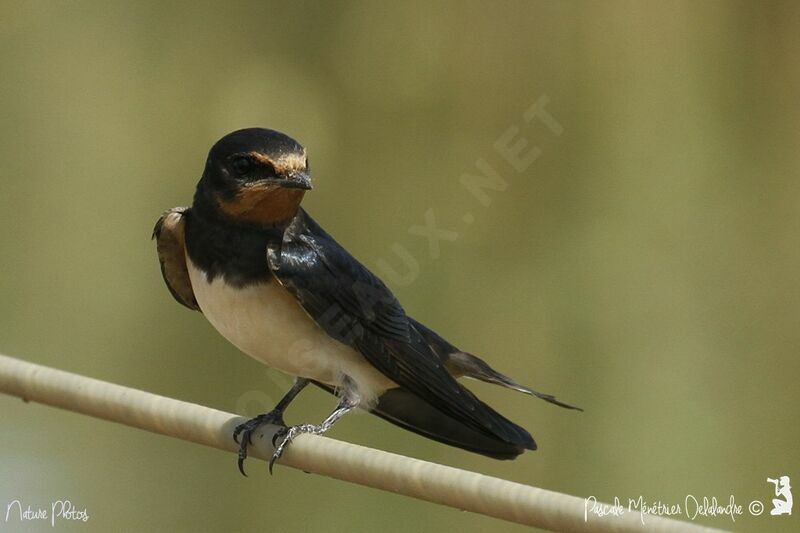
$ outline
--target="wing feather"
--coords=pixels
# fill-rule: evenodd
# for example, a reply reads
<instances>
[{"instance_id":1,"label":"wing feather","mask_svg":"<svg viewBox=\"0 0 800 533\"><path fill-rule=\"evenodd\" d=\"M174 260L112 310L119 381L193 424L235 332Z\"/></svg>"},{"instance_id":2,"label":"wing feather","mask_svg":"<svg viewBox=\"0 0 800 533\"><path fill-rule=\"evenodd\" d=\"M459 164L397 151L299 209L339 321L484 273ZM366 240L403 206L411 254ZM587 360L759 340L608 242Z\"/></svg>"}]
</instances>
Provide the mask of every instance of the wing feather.
<instances>
[{"instance_id":1,"label":"wing feather","mask_svg":"<svg viewBox=\"0 0 800 533\"><path fill-rule=\"evenodd\" d=\"M152 238L156 240L157 249L162 275L167 286L173 296L178 302L192 310L200 311L193 291L185 259L185 239L184 232L185 222L184 217L190 208L186 207L176 207L164 212L155 225Z\"/></svg>"},{"instance_id":2,"label":"wing feather","mask_svg":"<svg viewBox=\"0 0 800 533\"><path fill-rule=\"evenodd\" d=\"M282 244L268 249L269 266L276 278L293 294L304 309L329 335L351 346L387 377L443 413L459 420L478 431L525 448L536 449L533 439L525 430L506 419L478 399L449 373L442 358L438 356L415 327L394 295L378 278L356 260L301 210L285 233Z\"/></svg>"}]
</instances>

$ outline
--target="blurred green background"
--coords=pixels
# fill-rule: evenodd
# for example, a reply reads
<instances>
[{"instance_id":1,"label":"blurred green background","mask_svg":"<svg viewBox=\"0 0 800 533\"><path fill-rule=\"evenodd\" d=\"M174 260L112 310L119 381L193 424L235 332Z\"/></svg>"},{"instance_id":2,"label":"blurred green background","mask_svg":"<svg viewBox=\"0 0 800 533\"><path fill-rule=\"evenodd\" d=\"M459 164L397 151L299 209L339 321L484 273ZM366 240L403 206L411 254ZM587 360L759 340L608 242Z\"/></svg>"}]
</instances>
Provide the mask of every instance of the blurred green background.
<instances>
[{"instance_id":1,"label":"blurred green background","mask_svg":"<svg viewBox=\"0 0 800 533\"><path fill-rule=\"evenodd\" d=\"M10 2L0 1L0 224L0 353L218 408L252 414L268 409L291 381L237 352L202 317L175 304L162 281L149 231L162 210L189 203L209 148L220 136L240 127L263 126L287 132L308 147L316 185L304 204L323 226L368 266L381 273L381 260L402 269L391 245L402 245L417 261L420 272L409 285L389 281L409 313L520 381L586 408L582 415L482 383L469 386L498 410L531 430L541 448L512 462L497 462L422 439L370 416L348 416L330 434L342 439L576 495L681 503L688 493L744 503L745 517L706 519L708 525L744 531L797 531L797 517L749 517L746 503L773 497L766 478L789 474L800 487L798 353L800 346L800 5L794 2L697 2L313 3ZM19 499L36 507L64 497L89 510L90 522L58 526L73 531L304 531L523 531L521 527L279 467L271 479L264 464L249 463L250 478L239 476L233 455L3 396L0 400L0 503ZM458 182L482 157L508 184L484 206ZM511 127L542 153L523 173L512 169L493 145ZM333 406L332 398L317 390L305 393L287 413L289 422L320 421ZM433 259L426 240L408 231L432 209L438 226L458 233ZM556 136L540 121L524 122L523 113L541 97L564 132ZM0 530L51 530L47 524L0 522Z\"/></svg>"}]
</instances>

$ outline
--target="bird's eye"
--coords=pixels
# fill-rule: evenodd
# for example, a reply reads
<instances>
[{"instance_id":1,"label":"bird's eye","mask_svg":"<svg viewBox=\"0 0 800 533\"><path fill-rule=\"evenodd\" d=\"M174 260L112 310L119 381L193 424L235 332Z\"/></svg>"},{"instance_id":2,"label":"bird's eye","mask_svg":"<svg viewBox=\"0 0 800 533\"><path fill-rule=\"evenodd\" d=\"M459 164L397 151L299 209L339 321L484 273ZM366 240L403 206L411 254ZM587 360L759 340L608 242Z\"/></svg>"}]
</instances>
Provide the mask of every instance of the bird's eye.
<instances>
[{"instance_id":1,"label":"bird's eye","mask_svg":"<svg viewBox=\"0 0 800 533\"><path fill-rule=\"evenodd\" d=\"M236 172L240 175L245 175L250 172L252 168L252 164L251 160L247 157L239 157L234 160L232 164Z\"/></svg>"}]
</instances>

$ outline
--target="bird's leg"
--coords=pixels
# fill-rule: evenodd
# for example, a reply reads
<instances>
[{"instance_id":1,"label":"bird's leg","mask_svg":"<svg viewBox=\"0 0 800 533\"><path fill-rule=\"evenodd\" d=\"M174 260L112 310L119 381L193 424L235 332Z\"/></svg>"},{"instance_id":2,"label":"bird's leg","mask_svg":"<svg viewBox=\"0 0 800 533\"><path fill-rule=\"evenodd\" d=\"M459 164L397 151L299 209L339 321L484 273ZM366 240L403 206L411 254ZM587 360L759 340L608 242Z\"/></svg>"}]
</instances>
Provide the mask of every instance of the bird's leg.
<instances>
[{"instance_id":1,"label":"bird's leg","mask_svg":"<svg viewBox=\"0 0 800 533\"><path fill-rule=\"evenodd\" d=\"M251 437L252 433L259 427L264 424L277 424L282 426L286 425L283 419L283 414L287 407L305 386L309 383L308 379L298 377L291 388L278 403L272 411L257 416L237 426L234 431L233 438L240 445L238 457L238 466L241 473L246 476L243 467L244 461L247 456L247 447L252 444ZM239 437L240 433L242 436L240 441Z\"/></svg>"},{"instance_id":2,"label":"bird's leg","mask_svg":"<svg viewBox=\"0 0 800 533\"><path fill-rule=\"evenodd\" d=\"M283 428L274 436L273 443L275 446L275 450L269 462L269 471L272 473L274 462L280 458L289 444L297 435L307 433L319 435L330 429L332 425L344 415L358 406L360 402L358 395L354 393L346 393L341 399L337 407L320 425L304 424Z\"/></svg>"}]
</instances>

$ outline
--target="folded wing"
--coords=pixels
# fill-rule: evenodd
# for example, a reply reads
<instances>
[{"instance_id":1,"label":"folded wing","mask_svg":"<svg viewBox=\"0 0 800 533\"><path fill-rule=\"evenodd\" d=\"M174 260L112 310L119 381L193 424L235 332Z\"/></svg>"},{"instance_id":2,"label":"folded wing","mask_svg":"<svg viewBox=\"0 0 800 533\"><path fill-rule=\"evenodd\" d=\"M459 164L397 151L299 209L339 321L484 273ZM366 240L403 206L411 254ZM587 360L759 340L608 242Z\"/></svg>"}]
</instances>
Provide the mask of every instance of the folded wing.
<instances>
[{"instance_id":1,"label":"folded wing","mask_svg":"<svg viewBox=\"0 0 800 533\"><path fill-rule=\"evenodd\" d=\"M376 412L399 425L445 442L468 449L494 456L513 457L526 449L535 449L535 442L527 431L511 422L478 399L451 375L444 360L436 354L391 292L381 281L355 259L301 210L286 232L282 243L267 250L269 266L276 278L295 296L302 307L329 335L352 347L381 372L401 387L399 392L387 391L376 407ZM483 444L469 441L470 433L474 441L485 440ZM487 449L486 442L492 443L495 449ZM435 423L434 413L438 414L439 424Z\"/></svg>"},{"instance_id":2,"label":"folded wing","mask_svg":"<svg viewBox=\"0 0 800 533\"><path fill-rule=\"evenodd\" d=\"M185 239L184 234L185 222L184 217L190 208L186 207L176 207L164 212L155 225L152 238L156 240L157 249L162 275L167 286L173 296L178 302L192 310L200 311L191 284L185 258Z\"/></svg>"}]
</instances>

